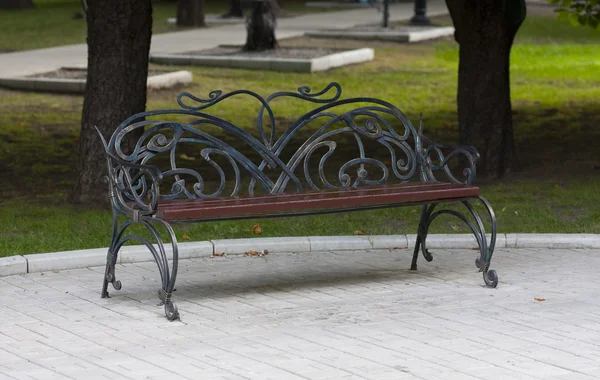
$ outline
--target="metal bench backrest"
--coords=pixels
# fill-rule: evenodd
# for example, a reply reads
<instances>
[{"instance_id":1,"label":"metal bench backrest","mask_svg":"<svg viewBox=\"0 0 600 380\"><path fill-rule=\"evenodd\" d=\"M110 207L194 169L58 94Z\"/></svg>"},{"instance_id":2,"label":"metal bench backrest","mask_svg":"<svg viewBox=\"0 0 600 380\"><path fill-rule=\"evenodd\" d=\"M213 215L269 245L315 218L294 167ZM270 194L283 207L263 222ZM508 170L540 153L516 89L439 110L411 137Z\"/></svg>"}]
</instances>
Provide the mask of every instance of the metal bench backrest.
<instances>
[{"instance_id":1,"label":"metal bench backrest","mask_svg":"<svg viewBox=\"0 0 600 380\"><path fill-rule=\"evenodd\" d=\"M201 99L183 91L177 99L181 109L158 110L140 113L130 117L119 126L105 145L112 184L120 189L133 188L139 193L124 196L136 200L142 200L151 184L145 174L136 173L139 168L134 165L155 165L158 169L155 174L165 180L158 199L194 198L206 198L330 189L350 188L396 182L437 180L433 172L441 170L450 182L471 184L475 177L475 162L478 156L472 148L461 147L444 157L443 149L456 147L434 144L412 125L404 113L390 103L374 98L354 98L340 100L341 86L332 82L320 92L314 93L307 87L300 87L297 92L278 92L264 98L251 91L241 90L225 93L218 91L210 92L208 99ZM254 97L259 105L254 132L239 126L231 120L207 112L209 108L238 96ZM277 99L287 101L295 99L316 104L315 108L285 126L276 118L271 103ZM457 154L468 160L460 179L453 176L446 163ZM139 129L144 131L132 150L127 151L126 137ZM340 143L352 146L353 157L335 157L340 150ZM181 147L194 145L194 158L182 153ZM201 162L207 171L197 169ZM207 182L206 174L213 178Z\"/></svg>"}]
</instances>

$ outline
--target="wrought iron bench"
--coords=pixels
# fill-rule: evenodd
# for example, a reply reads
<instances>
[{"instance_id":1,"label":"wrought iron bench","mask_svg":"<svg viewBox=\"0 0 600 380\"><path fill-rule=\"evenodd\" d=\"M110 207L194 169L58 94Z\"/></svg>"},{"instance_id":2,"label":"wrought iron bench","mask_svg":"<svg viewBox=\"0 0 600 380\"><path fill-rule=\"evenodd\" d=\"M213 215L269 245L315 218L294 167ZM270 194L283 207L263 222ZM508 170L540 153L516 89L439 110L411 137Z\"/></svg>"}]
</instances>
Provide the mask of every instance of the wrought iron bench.
<instances>
[{"instance_id":1,"label":"wrought iron bench","mask_svg":"<svg viewBox=\"0 0 600 380\"><path fill-rule=\"evenodd\" d=\"M430 223L440 215L449 214L464 221L479 243L479 256L475 261L488 287L495 287L499 281L496 272L489 269L496 238L496 224L493 209L474 184L478 152L472 147L437 144L423 135L421 121L418 131L401 111L388 102L372 98L356 98L340 100L341 86L332 82L320 92L312 94L308 87L300 87L297 92L279 92L264 98L253 92L242 90L225 93L214 91L205 100L184 92L177 99L181 109L161 110L141 113L131 116L118 127L108 142L102 138L107 155L109 191L113 214L113 227L101 297L108 297L108 284L119 290L122 283L115 278L115 266L120 247L133 240L146 245L157 263L162 283L159 295L169 321L180 316L172 300L178 265L178 245L171 223L307 215L414 205L421 205L422 209L411 269L416 270L419 250L429 262L433 257L425 246ZM257 100L257 117L253 128L242 128L225 118L205 111L233 97L248 96ZM275 117L271 103L277 99L300 102L301 107L313 102L319 105L284 127ZM482 219L470 202L478 200L484 205L491 223L491 236L488 241ZM437 209L439 203L461 202L466 208L466 215L452 209ZM130 232L132 224L146 227L151 238ZM136 132L136 144L126 143L128 136ZM458 176L452 173L457 163L463 169ZM126 222L119 221L119 216L125 216Z\"/></svg>"}]
</instances>

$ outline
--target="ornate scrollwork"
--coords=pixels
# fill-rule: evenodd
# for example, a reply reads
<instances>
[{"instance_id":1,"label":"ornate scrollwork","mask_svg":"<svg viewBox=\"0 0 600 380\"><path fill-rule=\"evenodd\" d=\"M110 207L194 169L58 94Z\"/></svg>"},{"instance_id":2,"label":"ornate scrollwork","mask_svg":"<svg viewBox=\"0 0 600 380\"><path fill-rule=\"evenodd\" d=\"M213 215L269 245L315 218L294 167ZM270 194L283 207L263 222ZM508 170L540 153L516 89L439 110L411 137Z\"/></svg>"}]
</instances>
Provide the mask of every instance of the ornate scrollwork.
<instances>
[{"instance_id":1,"label":"ornate scrollwork","mask_svg":"<svg viewBox=\"0 0 600 380\"><path fill-rule=\"evenodd\" d=\"M476 176L476 164L481 156L474 147L462 145L452 145L436 143L431 140L422 134L422 119L420 120L419 133L421 142L424 146L419 147L422 152L423 172L422 174L423 180L438 181L435 172L442 171L445 176L445 180L455 183L470 184L474 183ZM458 176L454 174L450 165L453 160L458 166L463 165L462 174L462 179Z\"/></svg>"},{"instance_id":2,"label":"ornate scrollwork","mask_svg":"<svg viewBox=\"0 0 600 380\"><path fill-rule=\"evenodd\" d=\"M211 198L229 195L242 195L243 177L251 178L246 193L253 196L258 188L266 195L292 191L347 188L385 183L392 177L399 181L411 181L415 176L421 163L428 162L427 172L428 180L436 169L446 170L444 161L438 169L430 158L433 153L440 155L439 147L417 132L406 116L397 108L382 100L371 98L356 98L340 100L341 88L336 82L312 94L310 87L300 87L297 92L279 92L264 98L250 91L240 90L227 93L212 91L205 100L185 92L176 98L181 109L153 111L134 115L122 123L105 146L108 154L109 176L117 208L128 215L138 212L150 216L156 209L157 202L162 199L189 198ZM239 127L232 122L204 112L209 108L234 96L249 96L258 100L259 109L256 121L256 133ZM281 130L276 124L271 102L280 98L294 98L320 105ZM201 170L179 159L179 150L188 145L195 145L202 162L207 165ZM124 143L128 135L141 128L143 132L131 151L126 151ZM206 178L207 168L211 168L211 181ZM327 176L337 170L337 178ZM443 161L452 158L452 154L447 157L440 156ZM312 159L318 159L318 164L312 165ZM313 131L306 137L306 129ZM183 117L192 120L183 123ZM424 141L428 147L421 148Z\"/></svg>"}]
</instances>

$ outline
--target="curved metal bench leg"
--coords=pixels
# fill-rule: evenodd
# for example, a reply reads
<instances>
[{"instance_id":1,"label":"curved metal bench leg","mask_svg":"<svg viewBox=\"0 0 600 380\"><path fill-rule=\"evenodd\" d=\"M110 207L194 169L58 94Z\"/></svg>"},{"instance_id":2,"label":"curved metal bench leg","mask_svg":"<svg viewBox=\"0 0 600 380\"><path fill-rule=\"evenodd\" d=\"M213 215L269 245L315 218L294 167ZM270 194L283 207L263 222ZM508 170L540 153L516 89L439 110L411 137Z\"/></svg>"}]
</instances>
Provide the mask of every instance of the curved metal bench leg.
<instances>
[{"instance_id":1,"label":"curved metal bench leg","mask_svg":"<svg viewBox=\"0 0 600 380\"><path fill-rule=\"evenodd\" d=\"M117 213L113 208L113 211L111 241L107 255L107 260L102 290L101 293L101 298L109 298L108 285L110 282L116 290L120 290L122 286L122 283L116 279L115 272L115 267L118 255L118 249L115 248L120 237L126 228L128 227L130 223L126 223L119 231L118 224L118 217Z\"/></svg>"},{"instance_id":2,"label":"curved metal bench leg","mask_svg":"<svg viewBox=\"0 0 600 380\"><path fill-rule=\"evenodd\" d=\"M423 205L415 244L411 266L410 270L417 270L417 263L419 251L421 248L424 258L429 262L433 261L433 257L426 247L426 239L428 231L430 215L437 204L433 204L429 205Z\"/></svg>"},{"instance_id":3,"label":"curved metal bench leg","mask_svg":"<svg viewBox=\"0 0 600 380\"><path fill-rule=\"evenodd\" d=\"M150 232L157 243L156 247L151 244L146 244L152 253L154 257L158 267L162 282L162 287L158 292L158 296L160 300L159 306L164 306L165 314L168 320L172 321L180 319L178 310L172 299L178 268L178 248L176 236L171 226L167 222L157 218L143 217L140 221ZM167 252L165 248L165 244L158 229L154 225L155 223L166 231L169 238L172 250L172 257L171 266L169 267Z\"/></svg>"},{"instance_id":4,"label":"curved metal bench leg","mask_svg":"<svg viewBox=\"0 0 600 380\"><path fill-rule=\"evenodd\" d=\"M444 209L433 212L437 204L427 205L423 206L415 248L412 261L411 270L417 270L417 261L419 249L423 252L423 255L427 261L431 261L433 257L426 247L426 239L429 227L433 221L439 216L443 214L448 214L456 217L462 220L472 232L478 243L480 254L476 261L476 265L483 274L484 281L487 286L493 288L497 286L498 282L498 276L495 270L490 269L490 265L491 259L495 246L497 232L495 215L491 206L487 200L482 197L478 197L488 212L492 228L489 243L486 234L482 220L478 213L467 200L462 201L475 221L475 224L464 215L456 211Z\"/></svg>"},{"instance_id":5,"label":"curved metal bench leg","mask_svg":"<svg viewBox=\"0 0 600 380\"><path fill-rule=\"evenodd\" d=\"M158 268L161 279L161 288L158 292L160 302L159 307L164 305L166 317L171 321L179 319L179 314L177 308L171 299L174 289L178 266L178 251L177 240L174 232L169 224L161 219L143 216L139 217L137 221L130 220L119 227L116 212L113 212L113 231L111 245L109 249L102 293L103 298L108 297L108 283L112 283L116 290L121 290L121 282L116 280L115 275L115 266L117 259L118 253L123 245L130 241L135 241L145 245L153 256ZM156 244L155 244L145 237L134 234L125 234L125 231L136 222L146 228L149 232ZM172 257L170 266L166 248L160 230L154 225L158 225L166 231L172 248Z\"/></svg>"},{"instance_id":6,"label":"curved metal bench leg","mask_svg":"<svg viewBox=\"0 0 600 380\"><path fill-rule=\"evenodd\" d=\"M491 223L491 235L489 244L486 243L483 250L480 244L480 256L475 262L477 267L483 274L485 284L489 287L495 288L498 283L498 276L496 271L490 268L491 259L494 251L497 233L497 227L495 214L491 205L484 197L480 196L479 199L486 209ZM486 236L482 225L482 238L487 243L487 236Z\"/></svg>"}]
</instances>

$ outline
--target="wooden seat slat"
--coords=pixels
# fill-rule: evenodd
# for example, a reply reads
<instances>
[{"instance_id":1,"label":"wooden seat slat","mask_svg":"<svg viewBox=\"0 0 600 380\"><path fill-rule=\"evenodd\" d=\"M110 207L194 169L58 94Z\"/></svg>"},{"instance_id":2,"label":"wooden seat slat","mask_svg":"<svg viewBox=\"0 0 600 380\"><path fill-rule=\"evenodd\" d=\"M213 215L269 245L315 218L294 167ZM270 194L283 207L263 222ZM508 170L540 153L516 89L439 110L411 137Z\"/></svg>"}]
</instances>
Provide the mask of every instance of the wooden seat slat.
<instances>
[{"instance_id":1,"label":"wooden seat slat","mask_svg":"<svg viewBox=\"0 0 600 380\"><path fill-rule=\"evenodd\" d=\"M445 183L424 183L420 184L403 184L344 190L312 192L295 194L272 195L251 197L243 197L232 199L203 199L179 201L177 200L160 202L158 209L158 217L168 221L189 220L197 220L206 218L229 217L253 214L271 214L309 210L325 210L349 207L361 207L389 205L395 205L406 203L432 202L453 199L470 198L479 196L479 188L475 186Z\"/></svg>"}]
</instances>

